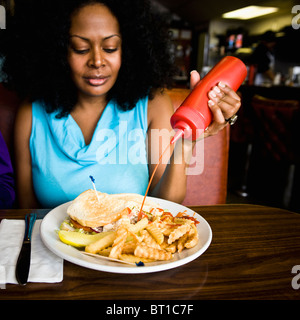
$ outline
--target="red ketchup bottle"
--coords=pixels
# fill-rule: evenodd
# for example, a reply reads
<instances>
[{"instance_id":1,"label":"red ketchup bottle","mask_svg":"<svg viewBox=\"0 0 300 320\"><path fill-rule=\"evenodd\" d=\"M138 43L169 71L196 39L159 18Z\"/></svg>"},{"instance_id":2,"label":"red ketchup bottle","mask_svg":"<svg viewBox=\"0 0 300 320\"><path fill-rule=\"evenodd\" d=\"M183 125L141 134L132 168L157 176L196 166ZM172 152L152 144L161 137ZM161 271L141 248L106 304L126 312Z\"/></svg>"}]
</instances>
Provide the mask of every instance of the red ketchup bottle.
<instances>
[{"instance_id":1,"label":"red ketchup bottle","mask_svg":"<svg viewBox=\"0 0 300 320\"><path fill-rule=\"evenodd\" d=\"M182 135L185 138L191 138L195 140L200 136L212 121L212 114L208 105L208 92L221 81L231 87L236 92L245 79L247 74L247 69L244 63L238 58L230 56L226 56L209 71L205 77L201 80L171 117L171 125L176 132L171 141L171 144L178 140Z\"/></svg>"}]
</instances>

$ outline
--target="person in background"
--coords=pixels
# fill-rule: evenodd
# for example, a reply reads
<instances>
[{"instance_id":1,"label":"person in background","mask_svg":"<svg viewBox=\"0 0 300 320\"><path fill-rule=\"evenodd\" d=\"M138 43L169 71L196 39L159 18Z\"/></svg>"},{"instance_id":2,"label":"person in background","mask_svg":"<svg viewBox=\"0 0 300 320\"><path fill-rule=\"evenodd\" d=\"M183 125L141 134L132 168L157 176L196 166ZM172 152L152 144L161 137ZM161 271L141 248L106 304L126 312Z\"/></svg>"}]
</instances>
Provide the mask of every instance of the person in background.
<instances>
[{"instance_id":1,"label":"person in background","mask_svg":"<svg viewBox=\"0 0 300 320\"><path fill-rule=\"evenodd\" d=\"M250 58L250 63L256 66L256 74L254 82L255 85L261 85L272 84L274 80L275 76L274 69L275 60L274 53L274 48L276 44L276 34L272 31L267 31L261 36L261 40L257 46L254 50L252 55Z\"/></svg>"},{"instance_id":2,"label":"person in background","mask_svg":"<svg viewBox=\"0 0 300 320\"><path fill-rule=\"evenodd\" d=\"M13 170L9 153L5 141L0 131L0 209L8 209L12 207L15 199L14 181Z\"/></svg>"},{"instance_id":3,"label":"person in background","mask_svg":"<svg viewBox=\"0 0 300 320\"><path fill-rule=\"evenodd\" d=\"M37 0L31 8L26 1L24 7L15 8L15 29L10 24L7 29L12 31L5 46L4 70L15 89L26 97L16 118L15 143L17 186L20 207L29 208L41 207L50 208L74 199L83 191L92 188L89 176L93 175L97 190L106 193L145 193L150 177L164 148L170 143L171 124L170 119L174 111L170 98L164 90L172 84L172 61L169 50L168 33L163 31L161 22L151 10L150 2L145 0L71 0ZM159 165L151 185L149 195L181 203L186 194L186 167L195 143L185 143L178 141L170 149L170 154ZM215 134L229 124L226 120L236 114L240 106L240 97L225 84L219 84L209 92L209 103L213 116L213 121L206 131L204 137ZM198 72L191 72L191 88L201 79ZM158 132L162 136L157 140Z\"/></svg>"}]
</instances>

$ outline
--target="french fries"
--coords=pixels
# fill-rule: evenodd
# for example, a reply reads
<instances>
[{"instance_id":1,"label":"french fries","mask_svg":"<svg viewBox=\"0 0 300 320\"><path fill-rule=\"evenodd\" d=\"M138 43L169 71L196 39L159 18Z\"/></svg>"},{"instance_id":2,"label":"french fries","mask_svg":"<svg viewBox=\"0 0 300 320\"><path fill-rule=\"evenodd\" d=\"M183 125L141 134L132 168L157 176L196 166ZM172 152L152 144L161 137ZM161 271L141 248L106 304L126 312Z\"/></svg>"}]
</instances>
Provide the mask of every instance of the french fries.
<instances>
[{"instance_id":1,"label":"french fries","mask_svg":"<svg viewBox=\"0 0 300 320\"><path fill-rule=\"evenodd\" d=\"M85 250L86 252L95 254L100 252L102 250L112 245L116 237L116 232L114 232L97 241L92 243L85 247Z\"/></svg>"},{"instance_id":2,"label":"french fries","mask_svg":"<svg viewBox=\"0 0 300 320\"><path fill-rule=\"evenodd\" d=\"M128 228L127 224L123 223L122 223L118 229L116 235L116 237L113 243L112 248L109 255L110 258L118 259L121 254L123 247L128 235Z\"/></svg>"},{"instance_id":3,"label":"french fries","mask_svg":"<svg viewBox=\"0 0 300 320\"><path fill-rule=\"evenodd\" d=\"M172 254L169 252L165 250L153 248L148 246L145 244L138 244L134 252L134 255L138 257L143 258L157 260L169 260L172 258Z\"/></svg>"},{"instance_id":4,"label":"french fries","mask_svg":"<svg viewBox=\"0 0 300 320\"><path fill-rule=\"evenodd\" d=\"M88 253L97 254L111 258L134 263L142 262L165 261L171 260L176 252L180 253L187 248L191 248L197 245L199 238L195 219L181 216L174 217L169 214L163 214L160 216L156 216L152 219L151 215L145 217L132 225L127 217L123 215L121 222L116 230L109 232L100 239L87 245L84 250Z\"/></svg>"},{"instance_id":5,"label":"french fries","mask_svg":"<svg viewBox=\"0 0 300 320\"><path fill-rule=\"evenodd\" d=\"M146 218L144 218L142 219L135 224L131 224L129 227L129 231L133 233L137 233L145 228L148 224L149 220Z\"/></svg>"},{"instance_id":6,"label":"french fries","mask_svg":"<svg viewBox=\"0 0 300 320\"><path fill-rule=\"evenodd\" d=\"M158 226L157 223L152 223L147 225L146 229L159 245L161 245L162 244L164 240L164 236L162 232Z\"/></svg>"}]
</instances>

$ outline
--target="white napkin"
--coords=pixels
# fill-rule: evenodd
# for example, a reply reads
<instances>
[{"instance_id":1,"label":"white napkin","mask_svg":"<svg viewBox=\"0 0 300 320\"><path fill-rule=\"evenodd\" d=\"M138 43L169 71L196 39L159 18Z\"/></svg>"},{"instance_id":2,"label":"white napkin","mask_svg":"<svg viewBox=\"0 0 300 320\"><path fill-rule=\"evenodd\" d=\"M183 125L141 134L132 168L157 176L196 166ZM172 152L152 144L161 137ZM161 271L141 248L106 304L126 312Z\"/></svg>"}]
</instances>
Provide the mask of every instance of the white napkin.
<instances>
[{"instance_id":1,"label":"white napkin","mask_svg":"<svg viewBox=\"0 0 300 320\"><path fill-rule=\"evenodd\" d=\"M16 263L22 246L25 230L25 220L2 219L0 226L0 284L10 283L13 284L17 284L15 273ZM63 278L63 259L57 256L45 247L40 237L40 225L42 220L36 220L32 233L31 244L31 261L28 282L41 282L52 283L61 282Z\"/></svg>"}]
</instances>

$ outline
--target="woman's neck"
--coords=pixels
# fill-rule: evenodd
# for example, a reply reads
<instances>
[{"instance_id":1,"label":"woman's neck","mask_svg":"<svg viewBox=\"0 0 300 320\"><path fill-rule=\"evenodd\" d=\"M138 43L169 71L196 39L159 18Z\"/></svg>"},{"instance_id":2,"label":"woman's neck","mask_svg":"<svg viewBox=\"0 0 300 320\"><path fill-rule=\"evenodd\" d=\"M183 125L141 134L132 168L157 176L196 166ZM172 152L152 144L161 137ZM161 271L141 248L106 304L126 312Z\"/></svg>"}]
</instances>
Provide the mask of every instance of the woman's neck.
<instances>
[{"instance_id":1,"label":"woman's neck","mask_svg":"<svg viewBox=\"0 0 300 320\"><path fill-rule=\"evenodd\" d=\"M94 112L91 110L98 110L99 112L99 109L103 111L107 104L107 96L101 96L97 97L84 95L79 94L78 97L77 103L76 104L74 110L79 109L83 110L81 111Z\"/></svg>"},{"instance_id":2,"label":"woman's neck","mask_svg":"<svg viewBox=\"0 0 300 320\"><path fill-rule=\"evenodd\" d=\"M95 129L98 123L107 104L107 101L105 97L94 97L82 98L82 97L78 99L77 103L71 113L71 115L81 130L86 144L87 146L91 142Z\"/></svg>"}]
</instances>

